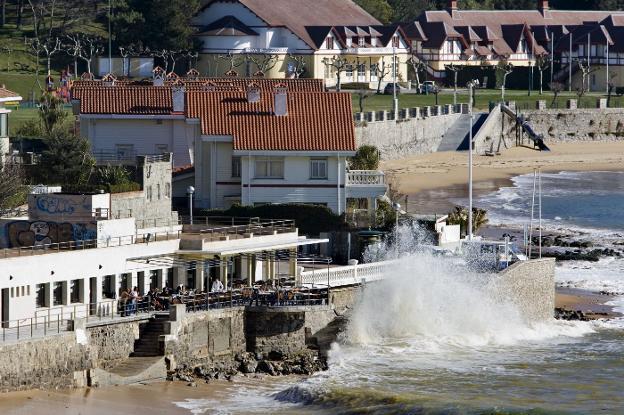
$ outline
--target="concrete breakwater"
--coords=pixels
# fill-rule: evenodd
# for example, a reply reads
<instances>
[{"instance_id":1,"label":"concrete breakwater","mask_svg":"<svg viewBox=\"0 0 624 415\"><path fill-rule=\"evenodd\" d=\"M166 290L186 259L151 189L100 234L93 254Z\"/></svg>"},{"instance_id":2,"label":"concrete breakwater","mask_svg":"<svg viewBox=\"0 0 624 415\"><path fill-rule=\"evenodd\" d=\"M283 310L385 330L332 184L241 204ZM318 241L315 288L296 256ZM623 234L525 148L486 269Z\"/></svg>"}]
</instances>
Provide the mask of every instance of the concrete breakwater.
<instances>
[{"instance_id":1,"label":"concrete breakwater","mask_svg":"<svg viewBox=\"0 0 624 415\"><path fill-rule=\"evenodd\" d=\"M344 319L345 314L360 299L361 285L332 288L328 303L314 306L254 307L245 306L192 312L181 305L175 305L168 314L140 317L129 320L87 323L83 320L75 321L73 331L31 340L0 345L0 391L24 390L36 388L47 389L125 384L154 379L176 378L187 381L191 374L208 380L233 373L306 374L326 367L321 351L334 339L336 322ZM554 311L554 259L519 262L497 276L497 284L505 300L512 301L529 321L539 321L552 318Z\"/></svg>"}]
</instances>

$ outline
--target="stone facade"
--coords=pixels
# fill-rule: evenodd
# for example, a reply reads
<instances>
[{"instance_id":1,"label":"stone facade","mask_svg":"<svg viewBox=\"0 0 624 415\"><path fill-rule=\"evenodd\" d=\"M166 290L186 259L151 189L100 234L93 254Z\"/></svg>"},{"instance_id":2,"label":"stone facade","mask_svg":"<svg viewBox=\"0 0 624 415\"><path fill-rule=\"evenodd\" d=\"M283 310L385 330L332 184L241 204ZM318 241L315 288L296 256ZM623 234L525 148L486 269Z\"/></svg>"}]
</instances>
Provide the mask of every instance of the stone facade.
<instances>
[{"instance_id":1,"label":"stone facade","mask_svg":"<svg viewBox=\"0 0 624 415\"><path fill-rule=\"evenodd\" d=\"M361 123L356 126L356 143L358 147L364 145L373 145L378 148L383 159L394 159L403 158L407 156L431 153L436 151L448 129L458 120L461 114L442 115L433 117L395 121L393 120L370 123Z\"/></svg>"}]
</instances>

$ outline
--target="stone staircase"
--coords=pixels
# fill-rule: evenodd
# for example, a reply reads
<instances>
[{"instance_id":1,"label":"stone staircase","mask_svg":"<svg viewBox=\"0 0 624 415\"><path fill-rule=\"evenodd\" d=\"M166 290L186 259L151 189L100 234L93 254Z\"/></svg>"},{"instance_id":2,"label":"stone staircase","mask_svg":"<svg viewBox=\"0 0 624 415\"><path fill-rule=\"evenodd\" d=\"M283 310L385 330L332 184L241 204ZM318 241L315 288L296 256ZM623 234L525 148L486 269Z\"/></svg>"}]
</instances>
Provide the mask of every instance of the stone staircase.
<instances>
[{"instance_id":1,"label":"stone staircase","mask_svg":"<svg viewBox=\"0 0 624 415\"><path fill-rule=\"evenodd\" d=\"M166 315L156 315L155 317L141 327L139 339L135 340L134 351L131 355L131 357L147 357L162 356L163 352L161 348L160 337L165 334L165 323L169 321L169 317Z\"/></svg>"},{"instance_id":2,"label":"stone staircase","mask_svg":"<svg viewBox=\"0 0 624 415\"><path fill-rule=\"evenodd\" d=\"M438 152L449 151L461 151L468 150L470 115L468 114L462 114L446 132L436 151ZM473 137L477 132L487 117L487 113L475 113L472 126L473 132Z\"/></svg>"}]
</instances>

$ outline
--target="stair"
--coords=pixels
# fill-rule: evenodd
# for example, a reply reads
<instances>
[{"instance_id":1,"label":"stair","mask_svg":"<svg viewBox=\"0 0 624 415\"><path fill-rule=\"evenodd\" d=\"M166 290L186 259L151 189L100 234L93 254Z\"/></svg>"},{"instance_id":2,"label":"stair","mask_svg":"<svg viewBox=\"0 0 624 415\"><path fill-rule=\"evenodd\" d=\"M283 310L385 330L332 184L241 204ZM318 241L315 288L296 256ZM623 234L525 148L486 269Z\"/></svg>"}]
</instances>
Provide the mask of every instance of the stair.
<instances>
[{"instance_id":1,"label":"stair","mask_svg":"<svg viewBox=\"0 0 624 415\"><path fill-rule=\"evenodd\" d=\"M167 372L164 357L160 356L155 356L151 357L130 357L115 367L109 370L105 370L98 368L90 369L88 375L88 382L89 386L103 386L126 385L142 382L161 380L165 379Z\"/></svg>"},{"instance_id":2,"label":"stair","mask_svg":"<svg viewBox=\"0 0 624 415\"><path fill-rule=\"evenodd\" d=\"M449 151L459 151L468 150L470 114L462 114L446 132L436 151L438 152ZM475 112L472 127L474 137L487 118L488 113L476 113Z\"/></svg>"},{"instance_id":3,"label":"stair","mask_svg":"<svg viewBox=\"0 0 624 415\"><path fill-rule=\"evenodd\" d=\"M164 315L156 315L154 318L140 327L140 332L139 339L135 340L134 351L131 355L131 357L150 357L161 356L164 354L160 343L160 336L165 335L165 323L168 322L168 316Z\"/></svg>"}]
</instances>

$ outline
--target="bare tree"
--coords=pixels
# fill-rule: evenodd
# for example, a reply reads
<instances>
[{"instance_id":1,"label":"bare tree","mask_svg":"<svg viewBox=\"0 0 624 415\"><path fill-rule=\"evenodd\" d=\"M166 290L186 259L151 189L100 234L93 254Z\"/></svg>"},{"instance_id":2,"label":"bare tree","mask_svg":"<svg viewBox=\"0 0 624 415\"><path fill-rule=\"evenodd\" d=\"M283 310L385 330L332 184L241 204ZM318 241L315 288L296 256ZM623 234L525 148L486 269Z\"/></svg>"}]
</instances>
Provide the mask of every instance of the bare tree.
<instances>
[{"instance_id":1,"label":"bare tree","mask_svg":"<svg viewBox=\"0 0 624 415\"><path fill-rule=\"evenodd\" d=\"M514 69L514 65L509 62L506 58L500 60L496 67L496 71L502 72L503 78L501 85L501 100L504 101L505 97L506 80L508 75L512 73Z\"/></svg>"},{"instance_id":2,"label":"bare tree","mask_svg":"<svg viewBox=\"0 0 624 415\"><path fill-rule=\"evenodd\" d=\"M306 66L305 56L301 55L297 55L289 54L290 63L294 64L293 65L292 75L297 79L301 77L305 71L305 64Z\"/></svg>"},{"instance_id":3,"label":"bare tree","mask_svg":"<svg viewBox=\"0 0 624 415\"><path fill-rule=\"evenodd\" d=\"M258 57L254 55L248 54L246 57L247 61L251 62L255 65L258 70L252 76L264 77L268 71L272 69L277 63L279 57L275 54L263 54Z\"/></svg>"},{"instance_id":4,"label":"bare tree","mask_svg":"<svg viewBox=\"0 0 624 415\"><path fill-rule=\"evenodd\" d=\"M615 82L614 80L617 76L617 74L613 74L611 75L607 85L608 88L607 93L607 108L611 107L610 106L613 91L615 87Z\"/></svg>"},{"instance_id":5,"label":"bare tree","mask_svg":"<svg viewBox=\"0 0 624 415\"><path fill-rule=\"evenodd\" d=\"M550 89L553 94L553 99L551 103L551 107L554 107L557 101L559 94L564 90L565 86L563 83L557 82L552 82L548 85Z\"/></svg>"},{"instance_id":6,"label":"bare tree","mask_svg":"<svg viewBox=\"0 0 624 415\"><path fill-rule=\"evenodd\" d=\"M414 50L411 55L407 62L412 68L414 72L416 77L417 87L417 91L420 91L420 84L421 86L420 77L420 72L426 70L426 66L425 62L419 57Z\"/></svg>"},{"instance_id":7,"label":"bare tree","mask_svg":"<svg viewBox=\"0 0 624 415\"><path fill-rule=\"evenodd\" d=\"M578 65L581 72L582 77L581 81L581 86L576 88L576 93L579 99L589 90L589 75L598 69L595 67L591 67L589 62L585 59L578 59Z\"/></svg>"},{"instance_id":8,"label":"bare tree","mask_svg":"<svg viewBox=\"0 0 624 415\"><path fill-rule=\"evenodd\" d=\"M376 75L377 73L377 86L376 93L379 94L381 93L381 83L385 77L391 73L392 69L391 65L386 65L385 61L382 58L382 62L381 66L377 63L378 64L374 64Z\"/></svg>"},{"instance_id":9,"label":"bare tree","mask_svg":"<svg viewBox=\"0 0 624 415\"><path fill-rule=\"evenodd\" d=\"M10 69L11 55L13 51L13 49L7 46L1 46L0 49L0 53L6 53L7 55L7 72L10 72Z\"/></svg>"},{"instance_id":10,"label":"bare tree","mask_svg":"<svg viewBox=\"0 0 624 415\"><path fill-rule=\"evenodd\" d=\"M24 202L26 190L24 186L24 173L22 169L19 165L11 163L0 164L0 212L4 213L5 212L16 208Z\"/></svg>"},{"instance_id":11,"label":"bare tree","mask_svg":"<svg viewBox=\"0 0 624 415\"><path fill-rule=\"evenodd\" d=\"M92 61L103 53L103 47L100 39L77 34L67 36L67 39L72 43L67 53L84 61L87 65L87 73L92 73Z\"/></svg>"},{"instance_id":12,"label":"bare tree","mask_svg":"<svg viewBox=\"0 0 624 415\"><path fill-rule=\"evenodd\" d=\"M445 65L445 68L449 71L453 73L454 81L453 85L454 89L453 100L453 104L456 105L457 103L457 90L458 74L461 69L461 67L455 64L452 63L448 65ZM437 100L437 95L436 98Z\"/></svg>"},{"instance_id":13,"label":"bare tree","mask_svg":"<svg viewBox=\"0 0 624 415\"><path fill-rule=\"evenodd\" d=\"M536 58L535 66L539 72L540 80L539 78L540 90L540 95L544 94L543 93L543 74L545 70L546 70L550 67L551 63L551 57L548 55L544 54L542 55L538 55Z\"/></svg>"},{"instance_id":14,"label":"bare tree","mask_svg":"<svg viewBox=\"0 0 624 415\"><path fill-rule=\"evenodd\" d=\"M244 64L246 61L245 57L239 54L234 54L230 51L225 55L219 55L219 59L226 60L230 68L226 72L226 74L231 73L237 73L236 68Z\"/></svg>"},{"instance_id":15,"label":"bare tree","mask_svg":"<svg viewBox=\"0 0 624 415\"><path fill-rule=\"evenodd\" d=\"M46 57L46 67L48 77L51 73L51 60L53 56L62 50L61 40L58 38L47 38L46 41L42 41L38 38L34 38L31 43L31 49L37 58L42 55Z\"/></svg>"},{"instance_id":16,"label":"bare tree","mask_svg":"<svg viewBox=\"0 0 624 415\"><path fill-rule=\"evenodd\" d=\"M328 68L333 68L336 74L336 90L339 91L341 90L341 77L342 73L348 68L346 67L353 64L344 57L340 55L335 55L330 58L326 57L322 59L322 63Z\"/></svg>"},{"instance_id":17,"label":"bare tree","mask_svg":"<svg viewBox=\"0 0 624 415\"><path fill-rule=\"evenodd\" d=\"M121 55L122 61L122 74L123 76L127 76L128 74L126 70L126 59L131 56L133 55L132 47L124 47L120 46L119 48L118 46L119 52L120 57Z\"/></svg>"},{"instance_id":18,"label":"bare tree","mask_svg":"<svg viewBox=\"0 0 624 415\"><path fill-rule=\"evenodd\" d=\"M364 101L370 97L371 95L372 97L372 92L370 91L359 90L357 93L358 100L359 110L362 114L364 111Z\"/></svg>"}]
</instances>

